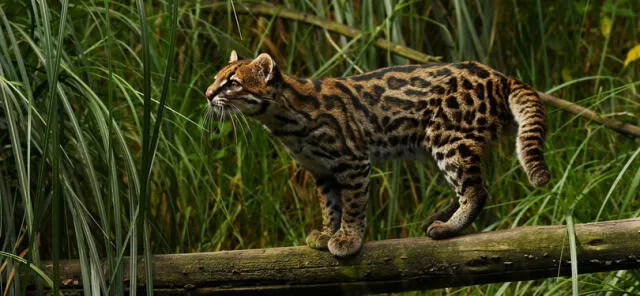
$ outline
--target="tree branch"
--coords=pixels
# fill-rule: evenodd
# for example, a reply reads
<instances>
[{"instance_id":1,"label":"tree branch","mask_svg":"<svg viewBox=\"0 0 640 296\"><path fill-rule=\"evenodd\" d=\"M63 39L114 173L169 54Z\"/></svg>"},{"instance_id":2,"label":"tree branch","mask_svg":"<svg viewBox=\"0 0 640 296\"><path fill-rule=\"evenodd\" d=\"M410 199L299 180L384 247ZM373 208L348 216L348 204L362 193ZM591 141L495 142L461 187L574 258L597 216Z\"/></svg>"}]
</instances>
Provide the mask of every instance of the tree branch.
<instances>
[{"instance_id":1,"label":"tree branch","mask_svg":"<svg viewBox=\"0 0 640 296\"><path fill-rule=\"evenodd\" d=\"M254 5L250 4L240 4L235 7L235 12L239 14L245 14L267 16L273 16L291 20L303 22L352 38L363 36L363 32L357 29L312 15L281 7L261 4ZM640 137L640 127L625 123L612 118L606 118L591 110L565 100L540 92L537 93L546 104L562 109L574 114L602 124L619 132L637 137ZM383 39L376 39L373 44L378 47L420 63L424 63L441 60L441 57L434 57L401 45L395 44ZM226 9L229 7L227 3L212 3L202 7L214 10Z\"/></svg>"},{"instance_id":2,"label":"tree branch","mask_svg":"<svg viewBox=\"0 0 640 296\"><path fill-rule=\"evenodd\" d=\"M242 3L235 6L235 12L239 14L245 14L265 16L275 16L280 18L303 22L352 38L360 37L367 34L354 28L328 20L317 17L313 15L300 12L282 7L262 4L246 4ZM430 56L416 50L393 43L381 38L372 41L374 45L380 48L387 50L396 54L421 63L425 63L439 61L441 57ZM201 6L204 9L219 10L229 8L228 4L219 2Z\"/></svg>"},{"instance_id":3,"label":"tree branch","mask_svg":"<svg viewBox=\"0 0 640 296\"><path fill-rule=\"evenodd\" d=\"M640 127L630 124L622 122L612 118L607 118L600 115L592 110L570 102L542 92L538 92L539 97L546 103L574 114L578 116L581 116L604 125L621 133L635 136L640 138Z\"/></svg>"},{"instance_id":4,"label":"tree branch","mask_svg":"<svg viewBox=\"0 0 640 296\"><path fill-rule=\"evenodd\" d=\"M379 293L471 285L496 282L517 281L571 275L571 266L566 226L529 226L508 230L471 234L450 239L437 241L424 237L368 242L360 254L346 259L337 259L325 251L317 251L304 246L202 253L157 255L153 257L154 290L160 293L182 293L191 291L198 295L205 294L242 294L246 293L282 295L293 294L319 294L332 292L367 293ZM578 254L578 272L585 273L640 268L640 218L583 224L576 224L575 231ZM63 286L63 289L79 290L81 282L79 261L60 261L61 282L79 284ZM143 260L138 262L137 283L144 283L145 264ZM52 265L45 262L45 271L52 275Z\"/></svg>"}]
</instances>

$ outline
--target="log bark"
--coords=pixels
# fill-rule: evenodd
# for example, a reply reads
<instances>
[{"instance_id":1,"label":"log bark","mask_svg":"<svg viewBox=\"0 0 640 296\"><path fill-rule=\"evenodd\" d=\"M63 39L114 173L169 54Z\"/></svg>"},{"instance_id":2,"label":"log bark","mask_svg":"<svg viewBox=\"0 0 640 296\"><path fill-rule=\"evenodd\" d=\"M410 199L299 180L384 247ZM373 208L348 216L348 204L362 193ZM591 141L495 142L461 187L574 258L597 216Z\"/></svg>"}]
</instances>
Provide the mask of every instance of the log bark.
<instances>
[{"instance_id":1,"label":"log bark","mask_svg":"<svg viewBox=\"0 0 640 296\"><path fill-rule=\"evenodd\" d=\"M423 237L368 242L360 253L350 258L342 259L335 258L325 251L314 250L304 246L185 254L155 255L152 264L156 294L162 295L191 292L196 295L211 294L233 295L237 294L284 295L338 293L343 294L357 294L391 292L462 286L496 282L518 281L570 275L571 271L567 226L528 226L507 230L479 233L438 241ZM578 273L585 273L640 268L640 218L582 224L576 224L575 229ZM61 287L67 291L78 290L81 283L79 261L62 261L60 265L60 280L64 283L77 283ZM138 265L138 283L144 283L145 262L141 260ZM52 275L51 264L45 264L45 271Z\"/></svg>"}]
</instances>

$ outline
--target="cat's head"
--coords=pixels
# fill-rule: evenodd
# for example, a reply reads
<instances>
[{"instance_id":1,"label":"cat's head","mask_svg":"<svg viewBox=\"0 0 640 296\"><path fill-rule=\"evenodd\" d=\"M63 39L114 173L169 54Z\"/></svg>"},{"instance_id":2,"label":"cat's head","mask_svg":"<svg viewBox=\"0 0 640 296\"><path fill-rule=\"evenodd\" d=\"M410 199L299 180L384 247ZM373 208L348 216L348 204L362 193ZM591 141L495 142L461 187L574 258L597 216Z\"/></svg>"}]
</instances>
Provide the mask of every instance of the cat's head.
<instances>
[{"instance_id":1,"label":"cat's head","mask_svg":"<svg viewBox=\"0 0 640 296\"><path fill-rule=\"evenodd\" d=\"M261 54L253 60L245 59L240 58L235 51L232 51L228 65L221 69L214 77L214 81L207 89L205 93L208 100L209 107L211 107L217 112L241 112L247 115L255 115L264 110L273 99L277 83L281 77L277 65L271 56L265 53Z\"/></svg>"}]
</instances>

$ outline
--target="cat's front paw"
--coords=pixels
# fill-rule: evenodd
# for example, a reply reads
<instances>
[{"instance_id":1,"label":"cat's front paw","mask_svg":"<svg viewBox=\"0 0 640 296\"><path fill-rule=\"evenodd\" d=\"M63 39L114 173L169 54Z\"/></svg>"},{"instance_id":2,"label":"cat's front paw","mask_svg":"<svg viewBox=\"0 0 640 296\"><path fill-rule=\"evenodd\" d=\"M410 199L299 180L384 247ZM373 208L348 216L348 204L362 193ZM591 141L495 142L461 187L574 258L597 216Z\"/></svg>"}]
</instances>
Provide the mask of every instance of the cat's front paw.
<instances>
[{"instance_id":1,"label":"cat's front paw","mask_svg":"<svg viewBox=\"0 0 640 296\"><path fill-rule=\"evenodd\" d=\"M310 234L307 236L306 241L307 246L314 249L327 249L328 247L329 240L331 239L331 235L317 230L312 230Z\"/></svg>"},{"instance_id":2,"label":"cat's front paw","mask_svg":"<svg viewBox=\"0 0 640 296\"><path fill-rule=\"evenodd\" d=\"M434 239L442 239L450 237L457 235L458 230L449 223L436 220L431 223L425 231L426 235ZM427 225L423 225L423 227L425 226Z\"/></svg>"},{"instance_id":3,"label":"cat's front paw","mask_svg":"<svg viewBox=\"0 0 640 296\"><path fill-rule=\"evenodd\" d=\"M342 230L340 230L334 234L329 241L328 248L331 254L337 257L344 257L352 255L358 252L361 248L363 244L363 239L355 233L351 234L346 232Z\"/></svg>"}]
</instances>

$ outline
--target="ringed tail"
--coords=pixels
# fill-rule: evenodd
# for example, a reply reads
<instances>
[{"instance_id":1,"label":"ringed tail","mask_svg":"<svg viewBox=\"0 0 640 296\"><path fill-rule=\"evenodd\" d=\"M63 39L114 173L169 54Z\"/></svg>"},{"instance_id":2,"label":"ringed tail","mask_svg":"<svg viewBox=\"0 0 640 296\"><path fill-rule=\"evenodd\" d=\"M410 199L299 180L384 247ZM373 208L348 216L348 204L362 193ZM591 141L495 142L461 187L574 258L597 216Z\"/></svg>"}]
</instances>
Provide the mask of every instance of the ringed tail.
<instances>
[{"instance_id":1,"label":"ringed tail","mask_svg":"<svg viewBox=\"0 0 640 296\"><path fill-rule=\"evenodd\" d=\"M529 182L533 185L540 186L547 184L550 179L550 175L545 162L543 149L546 133L546 119L545 108L541 100L535 91L525 84L513 78L508 78L509 92L508 103L512 114L517 124L518 128L516 144L516 148L521 166L523 167L527 174Z\"/></svg>"}]
</instances>

